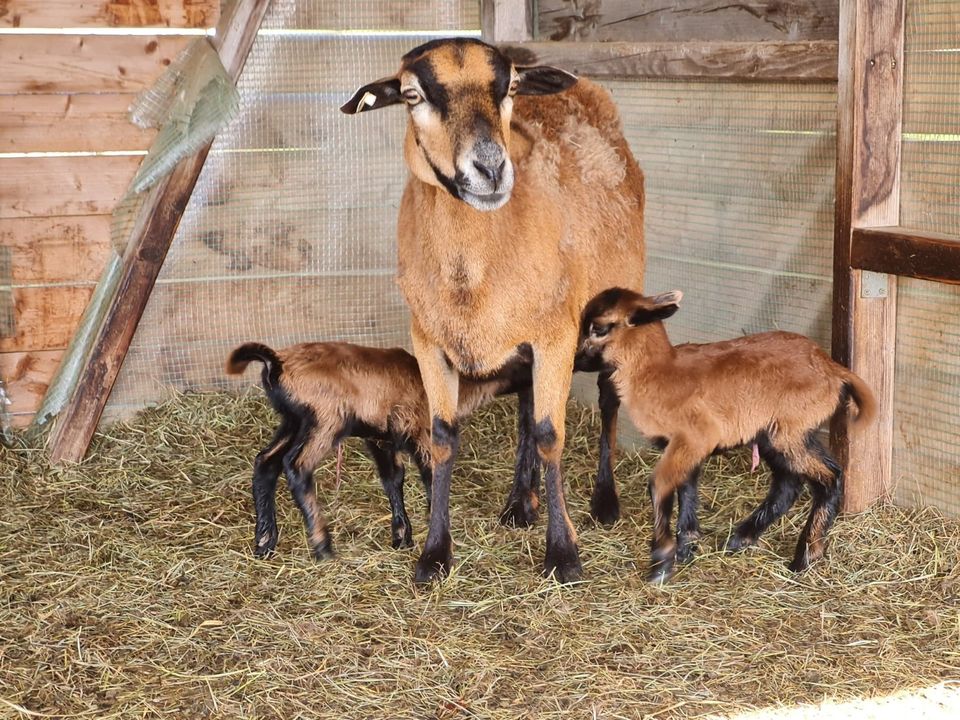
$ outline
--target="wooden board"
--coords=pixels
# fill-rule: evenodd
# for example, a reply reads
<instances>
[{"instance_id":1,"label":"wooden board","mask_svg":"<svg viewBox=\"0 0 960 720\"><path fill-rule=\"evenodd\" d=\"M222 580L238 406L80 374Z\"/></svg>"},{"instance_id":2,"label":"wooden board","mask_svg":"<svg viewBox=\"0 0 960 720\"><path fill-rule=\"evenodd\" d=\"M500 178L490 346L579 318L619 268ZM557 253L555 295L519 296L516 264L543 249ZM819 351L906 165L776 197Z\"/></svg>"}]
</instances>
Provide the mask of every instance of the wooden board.
<instances>
[{"instance_id":1,"label":"wooden board","mask_svg":"<svg viewBox=\"0 0 960 720\"><path fill-rule=\"evenodd\" d=\"M951 284L960 284L960 237L899 228L869 228L853 230L851 253L851 265L855 268Z\"/></svg>"},{"instance_id":2,"label":"wooden board","mask_svg":"<svg viewBox=\"0 0 960 720\"><path fill-rule=\"evenodd\" d=\"M0 338L0 352L64 349L70 342L80 317L95 287L95 282L80 286L54 286L14 288L13 295L16 316L15 333L12 337Z\"/></svg>"},{"instance_id":3,"label":"wooden board","mask_svg":"<svg viewBox=\"0 0 960 720\"><path fill-rule=\"evenodd\" d=\"M142 130L128 120L127 111L135 96L131 94L102 94L12 95L0 95L0 152L59 152L125 150L146 150L156 135L155 130Z\"/></svg>"},{"instance_id":4,"label":"wooden board","mask_svg":"<svg viewBox=\"0 0 960 720\"><path fill-rule=\"evenodd\" d=\"M193 38L172 36L29 35L4 36L0 45L0 94L33 93L74 93L137 92L151 85L164 69Z\"/></svg>"},{"instance_id":5,"label":"wooden board","mask_svg":"<svg viewBox=\"0 0 960 720\"><path fill-rule=\"evenodd\" d=\"M127 27L158 26L184 28L205 28L215 26L219 14L220 0L100 0L95 2L70 0L6 0L0 3L0 27L32 28Z\"/></svg>"},{"instance_id":6,"label":"wooden board","mask_svg":"<svg viewBox=\"0 0 960 720\"><path fill-rule=\"evenodd\" d=\"M87 216L6 219L0 226L0 245L10 249L13 285L74 283L84 281L95 281L100 275L110 252L110 215L93 215Z\"/></svg>"},{"instance_id":7,"label":"wooden board","mask_svg":"<svg viewBox=\"0 0 960 720\"><path fill-rule=\"evenodd\" d=\"M45 217L71 215L101 215L110 213L128 186L142 160L142 156L93 156L85 157L0 158L0 195L3 199L0 209L0 218Z\"/></svg>"},{"instance_id":8,"label":"wooden board","mask_svg":"<svg viewBox=\"0 0 960 720\"><path fill-rule=\"evenodd\" d=\"M837 69L837 43L832 41L809 41L805 42L669 42L598 42L564 43L539 42L508 44L503 47L516 63L525 65L550 64L578 74L595 77L695 79L700 78L739 80L805 80L814 81L835 80Z\"/></svg>"},{"instance_id":9,"label":"wooden board","mask_svg":"<svg viewBox=\"0 0 960 720\"><path fill-rule=\"evenodd\" d=\"M724 0L560 0L538 0L537 38L541 40L638 41L659 41L730 40L742 41L797 40L837 40L838 26L838 0L752 0L748 2Z\"/></svg>"},{"instance_id":10,"label":"wooden board","mask_svg":"<svg viewBox=\"0 0 960 720\"><path fill-rule=\"evenodd\" d=\"M7 395L11 403L8 409L15 427L25 427L39 407L50 380L58 367L63 354L62 349L48 351L14 352L0 352L0 378L4 381Z\"/></svg>"}]
</instances>

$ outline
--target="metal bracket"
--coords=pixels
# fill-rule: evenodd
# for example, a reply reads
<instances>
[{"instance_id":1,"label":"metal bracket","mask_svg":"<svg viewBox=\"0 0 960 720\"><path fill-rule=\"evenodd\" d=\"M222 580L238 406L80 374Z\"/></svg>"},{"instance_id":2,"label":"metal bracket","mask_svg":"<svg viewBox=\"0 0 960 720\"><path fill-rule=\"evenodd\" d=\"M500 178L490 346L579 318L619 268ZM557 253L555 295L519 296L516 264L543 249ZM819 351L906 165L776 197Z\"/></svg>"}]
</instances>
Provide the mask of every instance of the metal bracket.
<instances>
[{"instance_id":1,"label":"metal bracket","mask_svg":"<svg viewBox=\"0 0 960 720\"><path fill-rule=\"evenodd\" d=\"M886 298L888 295L888 274L864 270L861 273L860 298Z\"/></svg>"}]
</instances>

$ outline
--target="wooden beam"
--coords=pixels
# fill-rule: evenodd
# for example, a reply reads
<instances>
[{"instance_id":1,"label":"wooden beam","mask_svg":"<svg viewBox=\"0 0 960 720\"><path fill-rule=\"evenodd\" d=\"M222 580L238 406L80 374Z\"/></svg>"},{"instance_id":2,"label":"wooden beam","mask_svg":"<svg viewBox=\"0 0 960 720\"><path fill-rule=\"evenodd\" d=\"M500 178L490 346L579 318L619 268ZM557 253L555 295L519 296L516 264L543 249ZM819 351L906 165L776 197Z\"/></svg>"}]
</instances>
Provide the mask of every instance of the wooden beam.
<instances>
[{"instance_id":1,"label":"wooden beam","mask_svg":"<svg viewBox=\"0 0 960 720\"><path fill-rule=\"evenodd\" d=\"M901 141L904 0L877 3L872 0L841 0L841 65L843 73L840 85L841 114L838 136L838 184L841 180L840 170L849 170L849 201L838 193L837 243L834 261L847 260L846 267L834 267L841 277L834 301L840 311L835 317L834 336L845 336L846 346L834 349L876 392L880 405L879 419L870 427L853 429L836 439L847 462L844 510L856 512L864 509L878 499L889 496L892 486L893 405L896 334L896 276L871 277L869 292L862 271L849 267L852 229L875 226L897 226L899 218L900 145ZM850 153L846 160L839 159L839 152ZM842 133L849 133L850 142L847 146ZM847 301L840 295L848 289Z\"/></svg>"},{"instance_id":2,"label":"wooden beam","mask_svg":"<svg viewBox=\"0 0 960 720\"><path fill-rule=\"evenodd\" d=\"M517 64L552 64L581 75L605 78L721 79L740 81L832 81L837 79L837 43L833 41L811 41L807 42L576 42L535 42L506 44L503 48Z\"/></svg>"},{"instance_id":3,"label":"wooden beam","mask_svg":"<svg viewBox=\"0 0 960 720\"><path fill-rule=\"evenodd\" d=\"M504 42L518 42L530 40L534 35L535 14L532 0L481 0L481 32L484 40L491 43Z\"/></svg>"},{"instance_id":4,"label":"wooden beam","mask_svg":"<svg viewBox=\"0 0 960 720\"><path fill-rule=\"evenodd\" d=\"M837 40L838 0L752 0L748 3L723 0L597 0L588 3L574 0L537 0L537 39L559 41L706 41Z\"/></svg>"},{"instance_id":5,"label":"wooden beam","mask_svg":"<svg viewBox=\"0 0 960 720\"><path fill-rule=\"evenodd\" d=\"M212 143L208 144L196 154L182 160L171 173L150 190L134 226L123 260L118 289L97 332L91 351L72 396L58 417L48 445L53 462L79 461L85 453L121 367L166 255ZM270 0L237 0L221 19L214 42L225 68L234 80L238 78Z\"/></svg>"},{"instance_id":6,"label":"wooden beam","mask_svg":"<svg viewBox=\"0 0 960 720\"><path fill-rule=\"evenodd\" d=\"M852 268L953 284L960 284L960 237L900 227L890 228L859 228L852 231L851 264Z\"/></svg>"},{"instance_id":7,"label":"wooden beam","mask_svg":"<svg viewBox=\"0 0 960 720\"><path fill-rule=\"evenodd\" d=\"M103 2L78 2L74 0L6 0L0 4L0 27L30 28L129 27L148 27L207 28L215 25L219 14L220 0L115 0Z\"/></svg>"}]
</instances>

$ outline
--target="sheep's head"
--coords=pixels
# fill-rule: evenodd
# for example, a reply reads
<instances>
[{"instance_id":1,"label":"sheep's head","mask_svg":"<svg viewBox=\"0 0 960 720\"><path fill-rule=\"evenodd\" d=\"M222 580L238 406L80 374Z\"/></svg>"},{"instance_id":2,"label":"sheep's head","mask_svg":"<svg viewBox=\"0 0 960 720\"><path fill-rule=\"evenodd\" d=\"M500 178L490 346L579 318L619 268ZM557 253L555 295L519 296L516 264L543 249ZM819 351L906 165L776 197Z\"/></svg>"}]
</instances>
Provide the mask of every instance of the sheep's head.
<instances>
[{"instance_id":1,"label":"sheep's head","mask_svg":"<svg viewBox=\"0 0 960 720\"><path fill-rule=\"evenodd\" d=\"M610 288L598 294L587 303L581 315L580 332L574 367L580 371L596 372L611 368L604 351L621 337L625 330L655 323L672 316L678 309L683 295L681 291L676 290L650 297L622 288Z\"/></svg>"},{"instance_id":2,"label":"sheep's head","mask_svg":"<svg viewBox=\"0 0 960 720\"><path fill-rule=\"evenodd\" d=\"M509 156L511 115L514 95L542 95L560 92L574 84L578 78L566 72L549 66L517 67L497 48L474 39L443 39L429 42L412 50L403 57L400 71L395 75L363 86L340 108L344 113L351 114L402 103L408 105L409 121L405 150L406 161L413 174L422 181L443 188L452 195L479 210L496 210L509 200L514 185L514 168Z\"/></svg>"}]
</instances>

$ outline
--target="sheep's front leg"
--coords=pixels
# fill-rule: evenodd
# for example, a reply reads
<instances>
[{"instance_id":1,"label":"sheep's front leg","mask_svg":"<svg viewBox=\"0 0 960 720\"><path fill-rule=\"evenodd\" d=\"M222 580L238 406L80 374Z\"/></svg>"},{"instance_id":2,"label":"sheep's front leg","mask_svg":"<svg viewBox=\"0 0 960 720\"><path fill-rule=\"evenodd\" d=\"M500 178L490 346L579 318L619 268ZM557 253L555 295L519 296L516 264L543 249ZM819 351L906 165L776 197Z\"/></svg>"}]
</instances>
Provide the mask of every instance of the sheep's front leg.
<instances>
[{"instance_id":1,"label":"sheep's front leg","mask_svg":"<svg viewBox=\"0 0 960 720\"><path fill-rule=\"evenodd\" d=\"M450 366L439 347L425 339L414 324L412 335L414 350L420 369L432 419L431 436L432 472L433 476L428 533L424 548L417 563L415 574L415 583L427 583L449 572L453 562L452 543L449 528L449 502L452 473L458 450L459 431L456 419L456 410L458 405L459 379L457 372Z\"/></svg>"},{"instance_id":2,"label":"sheep's front leg","mask_svg":"<svg viewBox=\"0 0 960 720\"><path fill-rule=\"evenodd\" d=\"M578 551L576 533L566 510L560 464L565 437L565 414L572 376L575 337L567 343L562 343L546 348L535 348L533 377L535 412L535 439L544 474L548 515L546 553L543 573L562 583L577 581L582 577L582 568Z\"/></svg>"},{"instance_id":3,"label":"sheep's front leg","mask_svg":"<svg viewBox=\"0 0 960 720\"><path fill-rule=\"evenodd\" d=\"M613 472L617 439L617 424L620 401L611 379L611 372L600 372L597 381L599 392L599 404L601 415L600 454L598 472L590 504L592 517L600 523L607 526L614 524L620 518L620 509Z\"/></svg>"},{"instance_id":4,"label":"sheep's front leg","mask_svg":"<svg viewBox=\"0 0 960 720\"><path fill-rule=\"evenodd\" d=\"M677 544L671 533L670 526L675 494L689 478L691 473L698 467L709 452L700 452L682 437L674 437L668 444L663 455L655 467L649 482L649 488L653 509L653 536L651 544L651 563L648 578L652 583L663 583L673 575L677 551Z\"/></svg>"},{"instance_id":5,"label":"sheep's front leg","mask_svg":"<svg viewBox=\"0 0 960 720\"><path fill-rule=\"evenodd\" d=\"M527 527L535 524L539 510L539 497L540 471L535 434L533 388L525 387L518 389L518 442L515 463L514 483L500 518L503 524L518 527Z\"/></svg>"}]
</instances>

